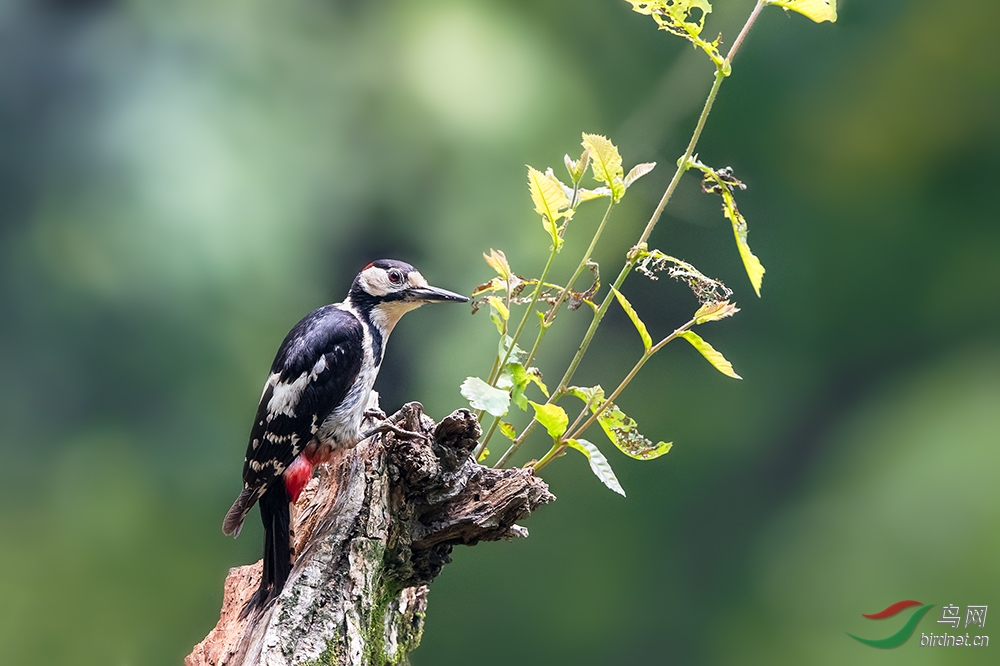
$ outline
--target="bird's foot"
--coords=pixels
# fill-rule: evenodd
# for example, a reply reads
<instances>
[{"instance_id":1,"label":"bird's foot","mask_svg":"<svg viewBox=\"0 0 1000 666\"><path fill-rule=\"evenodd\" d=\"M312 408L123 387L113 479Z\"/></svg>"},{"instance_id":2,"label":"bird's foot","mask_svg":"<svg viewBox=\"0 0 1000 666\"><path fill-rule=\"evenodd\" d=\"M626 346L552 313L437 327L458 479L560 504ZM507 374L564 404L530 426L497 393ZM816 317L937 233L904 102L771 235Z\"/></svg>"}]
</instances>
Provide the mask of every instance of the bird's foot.
<instances>
[{"instance_id":1,"label":"bird's foot","mask_svg":"<svg viewBox=\"0 0 1000 666\"><path fill-rule=\"evenodd\" d=\"M384 411L378 408L369 408L365 410L364 415L365 418L382 421L386 420L387 416Z\"/></svg>"},{"instance_id":2,"label":"bird's foot","mask_svg":"<svg viewBox=\"0 0 1000 666\"><path fill-rule=\"evenodd\" d=\"M362 439L381 433L391 432L398 437L412 440L417 439L429 441L430 437L418 431L420 427L420 418L423 412L423 406L418 402L410 402L405 405L395 414L391 417L386 418L384 412L380 418L381 423L363 434Z\"/></svg>"},{"instance_id":3,"label":"bird's foot","mask_svg":"<svg viewBox=\"0 0 1000 666\"><path fill-rule=\"evenodd\" d=\"M391 432L398 437L411 440L416 439L420 439L426 441L430 440L428 436L421 433L406 430L401 428L386 420L361 435L362 440L367 439L377 434L381 434L387 432Z\"/></svg>"}]
</instances>

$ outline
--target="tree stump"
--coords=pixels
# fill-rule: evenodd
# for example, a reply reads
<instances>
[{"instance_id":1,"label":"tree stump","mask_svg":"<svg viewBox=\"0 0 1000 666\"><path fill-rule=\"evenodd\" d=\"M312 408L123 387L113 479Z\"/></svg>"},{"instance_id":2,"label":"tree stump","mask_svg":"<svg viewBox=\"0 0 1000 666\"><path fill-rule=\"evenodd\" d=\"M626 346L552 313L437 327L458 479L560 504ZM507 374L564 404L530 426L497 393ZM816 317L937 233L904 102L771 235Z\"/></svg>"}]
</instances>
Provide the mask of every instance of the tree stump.
<instances>
[{"instance_id":1,"label":"tree stump","mask_svg":"<svg viewBox=\"0 0 1000 666\"><path fill-rule=\"evenodd\" d=\"M475 416L461 408L437 424L423 414L420 403L409 403L389 419L401 429L426 435L427 439L406 439L389 432L364 441L320 468L294 507L292 519L295 560L290 577L278 599L244 618L239 617L259 584L262 562L229 570L219 623L185 660L186 666L286 666L310 664L365 666L403 663L420 641L427 607L428 585L448 562L454 545L527 536L527 531L515 523L554 498L543 481L527 469L497 470L480 465L470 456L482 432Z\"/></svg>"}]
</instances>

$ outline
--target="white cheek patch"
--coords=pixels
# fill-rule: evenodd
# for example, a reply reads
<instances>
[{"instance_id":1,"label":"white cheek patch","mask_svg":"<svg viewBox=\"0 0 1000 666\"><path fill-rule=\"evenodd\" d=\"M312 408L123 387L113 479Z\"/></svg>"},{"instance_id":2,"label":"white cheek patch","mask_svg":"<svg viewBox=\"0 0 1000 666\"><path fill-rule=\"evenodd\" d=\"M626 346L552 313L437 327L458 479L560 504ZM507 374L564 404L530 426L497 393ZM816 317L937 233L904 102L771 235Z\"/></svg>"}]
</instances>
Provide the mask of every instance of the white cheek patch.
<instances>
[{"instance_id":1,"label":"white cheek patch","mask_svg":"<svg viewBox=\"0 0 1000 666\"><path fill-rule=\"evenodd\" d=\"M363 288L366 292L375 296L384 296L394 290L388 278L387 272L383 269L372 266L362 272L359 277Z\"/></svg>"}]
</instances>

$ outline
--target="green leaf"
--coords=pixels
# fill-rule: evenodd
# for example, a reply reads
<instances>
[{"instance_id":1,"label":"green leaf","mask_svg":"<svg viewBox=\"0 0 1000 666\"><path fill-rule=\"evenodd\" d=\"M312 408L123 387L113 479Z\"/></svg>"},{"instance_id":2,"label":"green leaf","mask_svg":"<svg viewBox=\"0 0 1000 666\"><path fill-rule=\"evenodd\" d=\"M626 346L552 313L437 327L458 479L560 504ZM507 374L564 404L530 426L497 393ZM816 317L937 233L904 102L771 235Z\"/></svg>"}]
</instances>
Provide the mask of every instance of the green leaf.
<instances>
[{"instance_id":1,"label":"green leaf","mask_svg":"<svg viewBox=\"0 0 1000 666\"><path fill-rule=\"evenodd\" d=\"M748 226L745 219L736 206L735 200L731 192L724 188L722 192L724 203L724 214L731 221L739 253L744 264L745 269L757 296L760 297L760 290L765 270L758 258L752 253L747 243Z\"/></svg>"},{"instance_id":2,"label":"green leaf","mask_svg":"<svg viewBox=\"0 0 1000 666\"><path fill-rule=\"evenodd\" d=\"M645 352L648 352L652 346L652 341L645 325L641 320L637 313L625 297L616 289L612 285L611 289L623 309L639 333L642 340Z\"/></svg>"},{"instance_id":3,"label":"green leaf","mask_svg":"<svg viewBox=\"0 0 1000 666\"><path fill-rule=\"evenodd\" d=\"M527 356L527 352L514 343L513 349L507 359L508 363L521 363ZM498 355L501 360L507 356L507 352L514 340L508 335L504 335L499 342Z\"/></svg>"},{"instance_id":4,"label":"green leaf","mask_svg":"<svg viewBox=\"0 0 1000 666\"><path fill-rule=\"evenodd\" d=\"M604 187L600 187L592 189L581 188L578 192L578 198L581 203L602 197L611 196L612 192L610 188Z\"/></svg>"},{"instance_id":5,"label":"green leaf","mask_svg":"<svg viewBox=\"0 0 1000 666\"><path fill-rule=\"evenodd\" d=\"M688 330L681 333L680 336L684 338L697 350L720 372L734 379L743 379L734 370L729 361L725 359L723 355L715 349L698 335L692 331Z\"/></svg>"},{"instance_id":6,"label":"green leaf","mask_svg":"<svg viewBox=\"0 0 1000 666\"><path fill-rule=\"evenodd\" d=\"M570 158L568 154L564 155L564 163L570 175L572 181L576 186L580 182L586 170L590 163L590 152L585 148L579 159L575 161Z\"/></svg>"},{"instance_id":7,"label":"green leaf","mask_svg":"<svg viewBox=\"0 0 1000 666\"><path fill-rule=\"evenodd\" d=\"M529 192L537 213L543 217L543 226L552 240L554 248L558 251L562 244L563 240L559 235L558 220L564 217L569 218L572 214L572 210L568 208L570 203L563 184L551 174L543 173L528 165L528 176Z\"/></svg>"},{"instance_id":8,"label":"green leaf","mask_svg":"<svg viewBox=\"0 0 1000 666\"><path fill-rule=\"evenodd\" d=\"M568 416L562 408L554 404L541 404L531 401L529 401L535 412L535 417L540 424L546 429L554 441L559 442L561 437L565 432L569 424Z\"/></svg>"},{"instance_id":9,"label":"green leaf","mask_svg":"<svg viewBox=\"0 0 1000 666\"><path fill-rule=\"evenodd\" d=\"M494 416L500 417L505 415L509 409L510 397L507 391L493 387L478 377L468 377L462 384L460 388L461 393L469 402L474 409L481 409Z\"/></svg>"},{"instance_id":10,"label":"green leaf","mask_svg":"<svg viewBox=\"0 0 1000 666\"><path fill-rule=\"evenodd\" d=\"M637 165L631 169L624 179L624 184L626 188L630 187L634 182L643 176L651 172L656 165L655 161L648 163L642 163Z\"/></svg>"},{"instance_id":11,"label":"green leaf","mask_svg":"<svg viewBox=\"0 0 1000 666\"><path fill-rule=\"evenodd\" d=\"M585 149L589 151L592 160L591 165L594 178L603 183L611 190L615 203L620 199L620 195L616 196L616 184L621 193L624 193L624 175L621 155L612 142L602 135L584 133L582 143Z\"/></svg>"},{"instance_id":12,"label":"green leaf","mask_svg":"<svg viewBox=\"0 0 1000 666\"><path fill-rule=\"evenodd\" d=\"M486 299L490 306L490 317L501 335L505 334L507 330L507 323L509 316L509 310L501 299L495 296L490 296Z\"/></svg>"},{"instance_id":13,"label":"green leaf","mask_svg":"<svg viewBox=\"0 0 1000 666\"><path fill-rule=\"evenodd\" d=\"M506 282L500 278L497 277L490 280L489 282L481 284L474 289L472 295L474 297L490 292L494 293L500 291L508 291Z\"/></svg>"},{"instance_id":14,"label":"green leaf","mask_svg":"<svg viewBox=\"0 0 1000 666\"><path fill-rule=\"evenodd\" d=\"M594 474L610 489L623 496L626 495L615 475L607 459L595 445L589 441L584 439L571 439L566 442L568 446L583 453L588 459L591 468Z\"/></svg>"},{"instance_id":15,"label":"green leaf","mask_svg":"<svg viewBox=\"0 0 1000 666\"><path fill-rule=\"evenodd\" d=\"M484 259L490 267L494 269L500 277L505 280L509 280L514 275L506 258L505 253L499 250L495 250L491 248L489 255L483 253Z\"/></svg>"},{"instance_id":16,"label":"green leaf","mask_svg":"<svg viewBox=\"0 0 1000 666\"><path fill-rule=\"evenodd\" d=\"M725 301L710 301L702 305L696 312L693 318L696 325L700 325L708 322L715 321L734 315L740 311L738 307L727 300Z\"/></svg>"},{"instance_id":17,"label":"green leaf","mask_svg":"<svg viewBox=\"0 0 1000 666\"><path fill-rule=\"evenodd\" d=\"M549 396L547 388L541 380L538 369L533 367L527 369L520 363L508 363L505 367L497 386L510 390L512 400L519 408L526 411L528 407L528 402L525 396L525 390L530 383L536 384L547 398Z\"/></svg>"},{"instance_id":18,"label":"green leaf","mask_svg":"<svg viewBox=\"0 0 1000 666\"><path fill-rule=\"evenodd\" d=\"M549 393L547 387L542 380L541 372L535 367L530 367L525 369L525 378L529 383L534 383L545 396L547 398L549 397Z\"/></svg>"},{"instance_id":19,"label":"green leaf","mask_svg":"<svg viewBox=\"0 0 1000 666\"><path fill-rule=\"evenodd\" d=\"M833 22L837 21L837 15L836 0L765 0L766 4L778 6L797 12L805 16L818 23L826 21Z\"/></svg>"},{"instance_id":20,"label":"green leaf","mask_svg":"<svg viewBox=\"0 0 1000 666\"><path fill-rule=\"evenodd\" d=\"M516 431L513 425L501 420L498 425L499 430L503 436L512 441L516 439L517 435Z\"/></svg>"},{"instance_id":21,"label":"green leaf","mask_svg":"<svg viewBox=\"0 0 1000 666\"><path fill-rule=\"evenodd\" d=\"M622 177L616 177L612 182L611 188L612 200L614 202L619 202L623 197L626 192L627 188Z\"/></svg>"},{"instance_id":22,"label":"green leaf","mask_svg":"<svg viewBox=\"0 0 1000 666\"><path fill-rule=\"evenodd\" d=\"M566 389L567 393L578 398L588 405L592 403L598 405L603 402L605 394L603 388L599 385L591 387L587 387L571 386Z\"/></svg>"}]
</instances>

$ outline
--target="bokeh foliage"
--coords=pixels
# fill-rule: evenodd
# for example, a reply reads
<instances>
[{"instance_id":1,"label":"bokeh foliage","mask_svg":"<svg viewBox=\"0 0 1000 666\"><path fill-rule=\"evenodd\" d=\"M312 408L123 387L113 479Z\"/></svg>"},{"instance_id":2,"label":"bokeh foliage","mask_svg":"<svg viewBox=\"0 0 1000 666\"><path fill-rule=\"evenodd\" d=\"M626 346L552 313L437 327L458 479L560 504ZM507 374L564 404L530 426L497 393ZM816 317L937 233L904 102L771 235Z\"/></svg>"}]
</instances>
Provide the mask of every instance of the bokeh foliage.
<instances>
[{"instance_id":1,"label":"bokeh foliage","mask_svg":"<svg viewBox=\"0 0 1000 666\"><path fill-rule=\"evenodd\" d=\"M630 160L670 164L681 152L713 72L703 56L649 27L625 2L390 0L9 1L0 8L0 454L0 662L21 664L175 664L216 620L226 568L259 557L259 527L233 542L219 533L220 520L237 490L245 439L267 365L284 333L308 309L342 297L348 280L372 257L396 256L416 263L435 284L466 292L489 277L480 253L502 246L512 263L541 264L536 219L523 188L523 164L550 164L587 130L612 136ZM734 287L741 316L714 324L712 340L739 369L743 383L706 370L698 352L678 345L654 359L619 401L653 438L661 431L676 442L669 456L644 464L607 451L629 498L621 500L593 480L582 455L545 470L559 501L531 518L529 540L462 550L436 583L418 664L533 663L989 663L990 652L865 648L844 635L865 631L860 615L902 598L967 605L998 599L1000 339L1000 237L991 185L1000 163L1000 69L991 47L1000 7L987 0L969 0L947 22L932 0L842 1L834 26L769 9L755 27L718 99L698 153L713 164L732 164L746 185L739 208L753 223L753 249L768 268L762 301L752 297L718 203L688 178L650 242ZM462 403L456 387L493 351L488 317L430 307L408 316L393 336L380 388L387 409L417 398L438 418ZM611 383L641 348L628 318L611 313L579 382ZM629 293L654 337L678 326L686 290L635 280ZM662 189L663 172L638 182L617 213L621 242L600 260L621 256ZM718 1L705 35L734 36L753 2ZM555 338L539 367L563 361ZM573 224L599 222L582 211Z\"/></svg>"}]
</instances>

